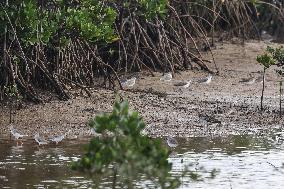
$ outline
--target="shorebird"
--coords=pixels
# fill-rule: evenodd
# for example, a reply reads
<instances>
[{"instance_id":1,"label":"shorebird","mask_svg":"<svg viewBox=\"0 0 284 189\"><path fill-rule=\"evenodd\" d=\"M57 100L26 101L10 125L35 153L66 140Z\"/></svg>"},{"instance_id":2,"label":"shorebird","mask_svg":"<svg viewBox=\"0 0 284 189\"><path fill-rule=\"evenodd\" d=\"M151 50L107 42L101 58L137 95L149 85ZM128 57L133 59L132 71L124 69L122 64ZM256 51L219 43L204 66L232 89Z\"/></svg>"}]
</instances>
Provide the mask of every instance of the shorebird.
<instances>
[{"instance_id":1,"label":"shorebird","mask_svg":"<svg viewBox=\"0 0 284 189\"><path fill-rule=\"evenodd\" d=\"M92 127L91 129L91 133L92 135L96 135L101 134L97 132L95 127Z\"/></svg>"},{"instance_id":2,"label":"shorebird","mask_svg":"<svg viewBox=\"0 0 284 189\"><path fill-rule=\"evenodd\" d=\"M28 136L29 135L20 134L15 128L14 129L12 125L10 128L10 132L15 139L18 140L23 138L24 137Z\"/></svg>"},{"instance_id":3,"label":"shorebird","mask_svg":"<svg viewBox=\"0 0 284 189\"><path fill-rule=\"evenodd\" d=\"M69 131L65 133L66 134L54 136L49 138L49 139L51 142L55 142L56 144L56 145L63 140L66 136L71 130L67 130Z\"/></svg>"},{"instance_id":4,"label":"shorebird","mask_svg":"<svg viewBox=\"0 0 284 189\"><path fill-rule=\"evenodd\" d=\"M123 88L124 87L133 87L135 85L136 77L132 77L131 79L127 79L127 80L121 82Z\"/></svg>"},{"instance_id":5,"label":"shorebird","mask_svg":"<svg viewBox=\"0 0 284 189\"><path fill-rule=\"evenodd\" d=\"M169 73L165 73L160 79L162 81L171 81L172 79L172 75L169 71Z\"/></svg>"},{"instance_id":6,"label":"shorebird","mask_svg":"<svg viewBox=\"0 0 284 189\"><path fill-rule=\"evenodd\" d=\"M181 81L174 84L174 86L185 88L188 88L190 86L191 82L191 80L187 81Z\"/></svg>"},{"instance_id":7,"label":"shorebird","mask_svg":"<svg viewBox=\"0 0 284 189\"><path fill-rule=\"evenodd\" d=\"M92 127L90 131L90 133L92 136L99 137L106 136L104 135L112 136L111 132L108 132L98 133L95 127Z\"/></svg>"},{"instance_id":8,"label":"shorebird","mask_svg":"<svg viewBox=\"0 0 284 189\"><path fill-rule=\"evenodd\" d=\"M39 144L37 145L44 145L48 144L48 141L47 141L43 138L40 137L38 133L34 136L35 141Z\"/></svg>"},{"instance_id":9,"label":"shorebird","mask_svg":"<svg viewBox=\"0 0 284 189\"><path fill-rule=\"evenodd\" d=\"M62 135L55 136L51 138L49 138L49 140L56 143L56 145L60 142L65 138L65 135L66 134Z\"/></svg>"},{"instance_id":10,"label":"shorebird","mask_svg":"<svg viewBox=\"0 0 284 189\"><path fill-rule=\"evenodd\" d=\"M261 73L261 75L256 78L255 82L257 82L262 83L263 81L263 73ZM266 81L266 77L264 77L264 81Z\"/></svg>"},{"instance_id":11,"label":"shorebird","mask_svg":"<svg viewBox=\"0 0 284 189\"><path fill-rule=\"evenodd\" d=\"M212 77L211 73L208 77L200 79L199 81L198 79L198 83L205 84L209 84L212 80L213 75Z\"/></svg>"},{"instance_id":12,"label":"shorebird","mask_svg":"<svg viewBox=\"0 0 284 189\"><path fill-rule=\"evenodd\" d=\"M283 131L281 132L274 133L275 137L275 139L277 142L281 142L279 141L283 142L284 140L284 132Z\"/></svg>"},{"instance_id":13,"label":"shorebird","mask_svg":"<svg viewBox=\"0 0 284 189\"><path fill-rule=\"evenodd\" d=\"M246 85L250 85L256 82L256 78L252 77L250 73L250 78L242 78L240 82L243 83L248 84Z\"/></svg>"},{"instance_id":14,"label":"shorebird","mask_svg":"<svg viewBox=\"0 0 284 189\"><path fill-rule=\"evenodd\" d=\"M267 42L272 42L274 39L274 37L268 33L268 32L263 30L261 33L261 39Z\"/></svg>"},{"instance_id":15,"label":"shorebird","mask_svg":"<svg viewBox=\"0 0 284 189\"><path fill-rule=\"evenodd\" d=\"M176 139L172 137L167 137L167 140L166 140L169 147L174 148L178 146L178 143Z\"/></svg>"}]
</instances>

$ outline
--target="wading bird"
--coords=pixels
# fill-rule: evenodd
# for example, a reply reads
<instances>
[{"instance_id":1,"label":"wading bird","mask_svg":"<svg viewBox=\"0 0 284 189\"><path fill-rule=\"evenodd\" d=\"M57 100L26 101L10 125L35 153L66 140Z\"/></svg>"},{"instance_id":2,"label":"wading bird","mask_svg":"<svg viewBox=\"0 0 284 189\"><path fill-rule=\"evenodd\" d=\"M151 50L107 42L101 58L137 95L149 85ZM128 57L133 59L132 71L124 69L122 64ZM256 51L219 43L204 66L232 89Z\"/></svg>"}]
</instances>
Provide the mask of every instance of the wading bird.
<instances>
[{"instance_id":1,"label":"wading bird","mask_svg":"<svg viewBox=\"0 0 284 189\"><path fill-rule=\"evenodd\" d=\"M170 73L166 73L159 79L162 81L171 81L172 79L172 74Z\"/></svg>"},{"instance_id":2,"label":"wading bird","mask_svg":"<svg viewBox=\"0 0 284 189\"><path fill-rule=\"evenodd\" d=\"M212 81L212 77L214 76L210 75L208 77L200 79L199 81L198 79L198 83L204 84L208 84Z\"/></svg>"},{"instance_id":3,"label":"wading bird","mask_svg":"<svg viewBox=\"0 0 284 189\"><path fill-rule=\"evenodd\" d=\"M40 137L38 132L34 137L35 141L39 144L37 145L47 145L48 143L49 142L45 140L45 139Z\"/></svg>"},{"instance_id":4,"label":"wading bird","mask_svg":"<svg viewBox=\"0 0 284 189\"><path fill-rule=\"evenodd\" d=\"M133 87L134 86L136 81L136 77L132 77L131 79L127 79L127 80L121 82L121 84L123 88L128 87Z\"/></svg>"},{"instance_id":5,"label":"wading bird","mask_svg":"<svg viewBox=\"0 0 284 189\"><path fill-rule=\"evenodd\" d=\"M49 138L49 140L56 143L56 145L60 142L65 138L65 133L64 135L60 135Z\"/></svg>"},{"instance_id":6,"label":"wading bird","mask_svg":"<svg viewBox=\"0 0 284 189\"><path fill-rule=\"evenodd\" d=\"M20 134L15 128L14 129L12 125L10 128L10 132L13 137L18 141L19 139L23 139L23 137L27 137L29 135ZM22 141L21 142L22 144Z\"/></svg>"},{"instance_id":7,"label":"wading bird","mask_svg":"<svg viewBox=\"0 0 284 189\"><path fill-rule=\"evenodd\" d=\"M262 83L263 81L263 75L265 74L262 73L261 75L256 78L255 82L257 82ZM264 81L266 82L266 77L264 75ZM269 80L268 79L268 81L269 81Z\"/></svg>"},{"instance_id":8,"label":"wading bird","mask_svg":"<svg viewBox=\"0 0 284 189\"><path fill-rule=\"evenodd\" d=\"M92 135L97 135L99 133L96 132L96 128L95 127L91 128L91 131L90 131Z\"/></svg>"},{"instance_id":9,"label":"wading bird","mask_svg":"<svg viewBox=\"0 0 284 189\"><path fill-rule=\"evenodd\" d=\"M166 140L169 147L174 148L178 146L178 143L176 139L172 137L167 137L167 140Z\"/></svg>"},{"instance_id":10,"label":"wading bird","mask_svg":"<svg viewBox=\"0 0 284 189\"><path fill-rule=\"evenodd\" d=\"M53 137L51 137L48 139L52 142L55 142L56 144L56 145L63 140L70 131L70 129L68 132L62 135L58 135Z\"/></svg>"}]
</instances>

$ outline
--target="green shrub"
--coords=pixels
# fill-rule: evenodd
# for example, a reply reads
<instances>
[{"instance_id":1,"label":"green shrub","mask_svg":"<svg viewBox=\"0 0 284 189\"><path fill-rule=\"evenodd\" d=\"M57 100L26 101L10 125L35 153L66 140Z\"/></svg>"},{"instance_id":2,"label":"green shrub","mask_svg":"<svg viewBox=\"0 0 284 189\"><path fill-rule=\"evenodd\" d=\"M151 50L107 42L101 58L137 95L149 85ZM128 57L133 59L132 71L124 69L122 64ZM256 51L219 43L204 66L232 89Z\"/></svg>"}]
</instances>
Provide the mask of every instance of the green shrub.
<instances>
[{"instance_id":1,"label":"green shrub","mask_svg":"<svg viewBox=\"0 0 284 189\"><path fill-rule=\"evenodd\" d=\"M278 73L282 75L283 75L284 63L284 48L283 46L277 47L279 48L275 48L268 46L267 47L266 51L264 54L260 55L257 56L257 61L264 66L265 69L267 69L271 66L274 65L283 70L277 70L277 74Z\"/></svg>"},{"instance_id":2,"label":"green shrub","mask_svg":"<svg viewBox=\"0 0 284 189\"><path fill-rule=\"evenodd\" d=\"M277 73L283 76L284 62L284 50L283 46L279 47L280 48L275 48L268 46L265 53L261 55L258 55L256 59L260 64L262 64L264 69L263 74L263 82L261 98L261 110L263 110L263 102L265 83L264 85L265 79L265 71L273 65L275 65L281 69L276 70ZM280 81L280 117L281 115L281 94L282 88L281 90L282 85L282 81Z\"/></svg>"},{"instance_id":3,"label":"green shrub","mask_svg":"<svg viewBox=\"0 0 284 189\"><path fill-rule=\"evenodd\" d=\"M6 11L6 15L1 9L1 26L0 30L4 33L5 26L9 26L8 16L16 30L19 37L24 43L26 46L41 42L46 45L54 41L65 41L68 39L80 38L92 42L103 41L108 42L117 36L114 35L113 24L116 18L116 13L114 9L102 2L97 0L94 1L90 0L84 0L80 2L80 7L76 6L75 2L71 1L68 3L62 0L58 1L46 1L39 6L37 0L26 0L22 1L16 1L2 7Z\"/></svg>"},{"instance_id":4,"label":"green shrub","mask_svg":"<svg viewBox=\"0 0 284 189\"><path fill-rule=\"evenodd\" d=\"M102 134L102 137L95 137L92 139L87 147L85 155L77 162L74 162L72 168L78 170L89 173L92 175L98 175L98 173L107 177L108 176L113 175L113 186L117 185L116 176L119 175L119 179L130 188L133 188L133 181L137 179L141 178L142 174L156 185L162 188L176 188L179 184L179 180L170 177L171 165L168 161L169 153L168 149L162 146L160 139L150 139L149 137L141 135L142 130L145 128L145 124L137 112L130 112L128 108L128 102L126 101L120 103L116 102L111 114L104 114L96 117L90 121L89 125L98 133ZM105 136L107 132L109 136ZM155 179L158 182L154 182Z\"/></svg>"}]
</instances>

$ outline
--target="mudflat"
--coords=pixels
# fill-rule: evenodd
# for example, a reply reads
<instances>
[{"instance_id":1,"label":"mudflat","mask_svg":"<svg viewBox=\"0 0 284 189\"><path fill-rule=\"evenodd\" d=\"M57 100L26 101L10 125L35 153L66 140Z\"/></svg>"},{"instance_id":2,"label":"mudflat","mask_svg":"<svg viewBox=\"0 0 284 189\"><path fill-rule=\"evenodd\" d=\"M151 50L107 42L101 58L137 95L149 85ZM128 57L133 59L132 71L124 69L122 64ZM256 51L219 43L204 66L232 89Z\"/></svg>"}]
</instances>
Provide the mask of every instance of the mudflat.
<instances>
[{"instance_id":1,"label":"mudflat","mask_svg":"<svg viewBox=\"0 0 284 189\"><path fill-rule=\"evenodd\" d=\"M281 79L272 68L267 71L265 84L264 111L259 111L262 85L262 75L263 67L256 62L256 56L264 51L268 43L256 41L249 41L244 44L220 43L213 51L215 61L220 70L219 75L213 75L212 81L208 84L197 83L200 79L209 76L206 72L195 69L176 73L171 81L160 81L161 73L155 73L154 77L144 72L137 74L136 85L124 91L119 91L119 96L128 100L131 110L139 112L147 124L145 133L153 137L170 136L188 137L193 136L220 136L251 133L256 134L265 130L283 127L283 119L279 115L279 83ZM27 134L31 137L37 132L43 135L52 135L70 131L67 137L72 138L78 138L92 135L91 129L87 125L88 120L98 114L111 111L116 95L112 90L92 89L92 97L87 97L73 90L73 98L67 101L54 100L38 105L26 105L16 112L14 127L23 133ZM0 114L0 136L9 136L9 114L8 107L2 103ZM191 81L191 84L186 88L175 84L181 81ZM208 59L212 59L209 52L203 54ZM214 71L214 64L210 63L209 67ZM268 44L275 47L280 44Z\"/></svg>"}]
</instances>

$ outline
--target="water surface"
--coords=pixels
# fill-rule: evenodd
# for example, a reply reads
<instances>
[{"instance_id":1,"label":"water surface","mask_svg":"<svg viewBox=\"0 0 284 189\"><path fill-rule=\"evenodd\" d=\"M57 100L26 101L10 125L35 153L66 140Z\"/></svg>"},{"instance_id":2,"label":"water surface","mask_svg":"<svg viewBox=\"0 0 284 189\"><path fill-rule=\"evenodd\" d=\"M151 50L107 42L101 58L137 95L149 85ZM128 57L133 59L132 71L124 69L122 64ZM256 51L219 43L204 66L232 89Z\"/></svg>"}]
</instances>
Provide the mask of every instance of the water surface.
<instances>
[{"instance_id":1,"label":"water surface","mask_svg":"<svg viewBox=\"0 0 284 189\"><path fill-rule=\"evenodd\" d=\"M177 176L181 176L181 172L188 170L187 174L181 178L182 184L180 188L239 188L243 189L248 188L256 188L260 189L273 188L283 188L284 184L284 146L282 142L281 133L272 134L235 136L213 138L184 138L178 139L180 146L173 150L169 160L173 163L173 175ZM90 188L94 187L92 180L85 175L71 170L69 166L71 161L77 160L83 153L83 145L89 141L87 140L66 141L59 145L39 147L31 140L24 141L23 145L18 144L13 140L1 138L0 143L0 188ZM104 179L99 187L104 188L110 188L110 179ZM195 181L191 179L191 173L196 173L201 176ZM143 181L137 183L141 184L138 188L144 188Z\"/></svg>"}]
</instances>

